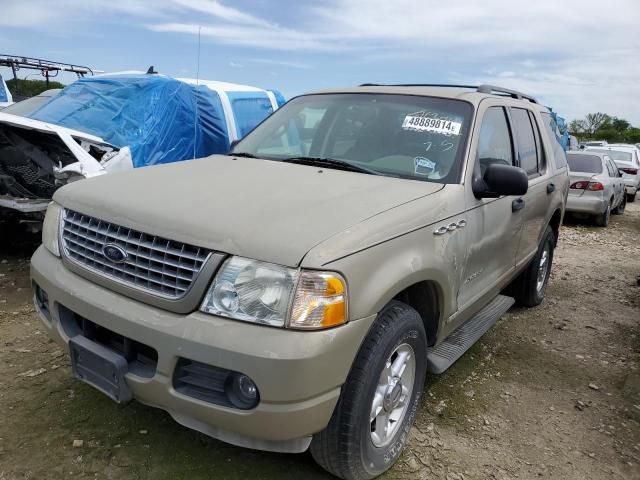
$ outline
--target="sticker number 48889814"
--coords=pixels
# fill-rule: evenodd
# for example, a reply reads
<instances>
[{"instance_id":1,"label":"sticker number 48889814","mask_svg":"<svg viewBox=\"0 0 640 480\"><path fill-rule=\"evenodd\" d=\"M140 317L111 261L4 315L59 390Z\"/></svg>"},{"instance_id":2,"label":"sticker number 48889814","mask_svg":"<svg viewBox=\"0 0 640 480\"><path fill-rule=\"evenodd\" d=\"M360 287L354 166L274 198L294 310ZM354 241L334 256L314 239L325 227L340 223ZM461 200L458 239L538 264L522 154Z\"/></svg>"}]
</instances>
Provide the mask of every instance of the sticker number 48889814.
<instances>
[{"instance_id":1,"label":"sticker number 48889814","mask_svg":"<svg viewBox=\"0 0 640 480\"><path fill-rule=\"evenodd\" d=\"M407 115L404 120L402 126L403 129L407 129L420 130L453 135L459 135L462 124L461 123L442 119L438 119L422 116L415 116Z\"/></svg>"}]
</instances>

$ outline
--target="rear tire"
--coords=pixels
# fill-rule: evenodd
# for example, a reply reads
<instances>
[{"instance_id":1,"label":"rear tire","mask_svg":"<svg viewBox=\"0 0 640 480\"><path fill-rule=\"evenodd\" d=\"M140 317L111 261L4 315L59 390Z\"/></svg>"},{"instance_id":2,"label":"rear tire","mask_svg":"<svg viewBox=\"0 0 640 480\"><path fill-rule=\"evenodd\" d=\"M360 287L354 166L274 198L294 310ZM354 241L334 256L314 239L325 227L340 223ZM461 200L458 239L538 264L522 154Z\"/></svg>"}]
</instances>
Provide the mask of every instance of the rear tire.
<instances>
[{"instance_id":1,"label":"rear tire","mask_svg":"<svg viewBox=\"0 0 640 480\"><path fill-rule=\"evenodd\" d=\"M609 223L611 211L611 204L608 204L606 210L602 214L598 215L595 216L594 221L595 225L601 227L607 227Z\"/></svg>"},{"instance_id":2,"label":"rear tire","mask_svg":"<svg viewBox=\"0 0 640 480\"><path fill-rule=\"evenodd\" d=\"M326 429L314 436L310 448L314 460L331 474L346 480L368 480L381 474L392 466L403 449L415 417L424 385L426 373L426 357L427 341L422 319L415 309L399 301L392 301L381 311L363 342L349 374L331 419ZM412 381L408 378L412 372Z\"/></svg>"},{"instance_id":3,"label":"rear tire","mask_svg":"<svg viewBox=\"0 0 640 480\"><path fill-rule=\"evenodd\" d=\"M543 300L552 265L554 250L556 241L554 232L548 225L536 254L528 266L517 278L510 287L509 291L514 297L519 305L527 307L533 307L539 305Z\"/></svg>"},{"instance_id":4,"label":"rear tire","mask_svg":"<svg viewBox=\"0 0 640 480\"><path fill-rule=\"evenodd\" d=\"M627 198L626 194L624 194L620 202L616 208L612 210L613 215L614 214L619 215L623 214L626 208Z\"/></svg>"},{"instance_id":5,"label":"rear tire","mask_svg":"<svg viewBox=\"0 0 640 480\"><path fill-rule=\"evenodd\" d=\"M631 203L635 202L635 199L636 195L634 194L627 194L626 196L627 202Z\"/></svg>"}]
</instances>

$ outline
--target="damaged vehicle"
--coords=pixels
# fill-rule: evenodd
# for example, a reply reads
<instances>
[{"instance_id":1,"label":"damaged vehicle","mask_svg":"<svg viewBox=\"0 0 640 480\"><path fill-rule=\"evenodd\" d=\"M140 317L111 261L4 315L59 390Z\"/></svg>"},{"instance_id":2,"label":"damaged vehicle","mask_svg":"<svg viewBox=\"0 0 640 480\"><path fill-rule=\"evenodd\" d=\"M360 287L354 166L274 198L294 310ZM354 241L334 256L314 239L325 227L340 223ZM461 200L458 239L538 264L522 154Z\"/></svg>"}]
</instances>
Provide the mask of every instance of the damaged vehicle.
<instances>
[{"instance_id":1,"label":"damaged vehicle","mask_svg":"<svg viewBox=\"0 0 640 480\"><path fill-rule=\"evenodd\" d=\"M152 73L122 73L80 79L64 89L33 112L23 117L0 111L0 219L16 218L39 227L48 203L59 187L75 180L151 165L169 163L227 152L234 141L241 138L286 101L279 92L217 81L178 79Z\"/></svg>"}]
</instances>

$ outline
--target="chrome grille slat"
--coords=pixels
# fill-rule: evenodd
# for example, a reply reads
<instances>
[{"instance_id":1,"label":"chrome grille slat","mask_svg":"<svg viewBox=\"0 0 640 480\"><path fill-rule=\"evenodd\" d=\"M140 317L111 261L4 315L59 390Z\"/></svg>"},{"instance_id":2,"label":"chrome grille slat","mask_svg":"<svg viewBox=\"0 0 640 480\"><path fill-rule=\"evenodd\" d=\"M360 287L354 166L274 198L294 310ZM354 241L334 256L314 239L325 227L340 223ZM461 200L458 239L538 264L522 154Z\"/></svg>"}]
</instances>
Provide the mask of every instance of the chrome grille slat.
<instances>
[{"instance_id":1,"label":"chrome grille slat","mask_svg":"<svg viewBox=\"0 0 640 480\"><path fill-rule=\"evenodd\" d=\"M152 235L66 209L62 218L61 239L65 256L74 262L107 278L171 299L178 299L185 295L198 276L211 252L194 246ZM127 259L122 263L112 263L101 251L106 243L113 243L123 249L127 255Z\"/></svg>"}]
</instances>

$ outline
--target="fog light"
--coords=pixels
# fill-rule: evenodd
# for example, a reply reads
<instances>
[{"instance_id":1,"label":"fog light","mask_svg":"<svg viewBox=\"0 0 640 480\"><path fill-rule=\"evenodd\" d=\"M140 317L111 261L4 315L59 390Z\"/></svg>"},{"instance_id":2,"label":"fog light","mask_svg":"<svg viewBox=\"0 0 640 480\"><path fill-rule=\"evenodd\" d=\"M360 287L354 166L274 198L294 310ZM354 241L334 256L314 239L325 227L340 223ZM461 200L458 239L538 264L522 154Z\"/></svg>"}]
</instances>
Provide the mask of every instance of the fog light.
<instances>
[{"instance_id":1,"label":"fog light","mask_svg":"<svg viewBox=\"0 0 640 480\"><path fill-rule=\"evenodd\" d=\"M230 401L236 408L245 409L250 409L255 407L259 401L259 394L256 384L247 375L235 373L236 374L230 375L225 390Z\"/></svg>"}]
</instances>

